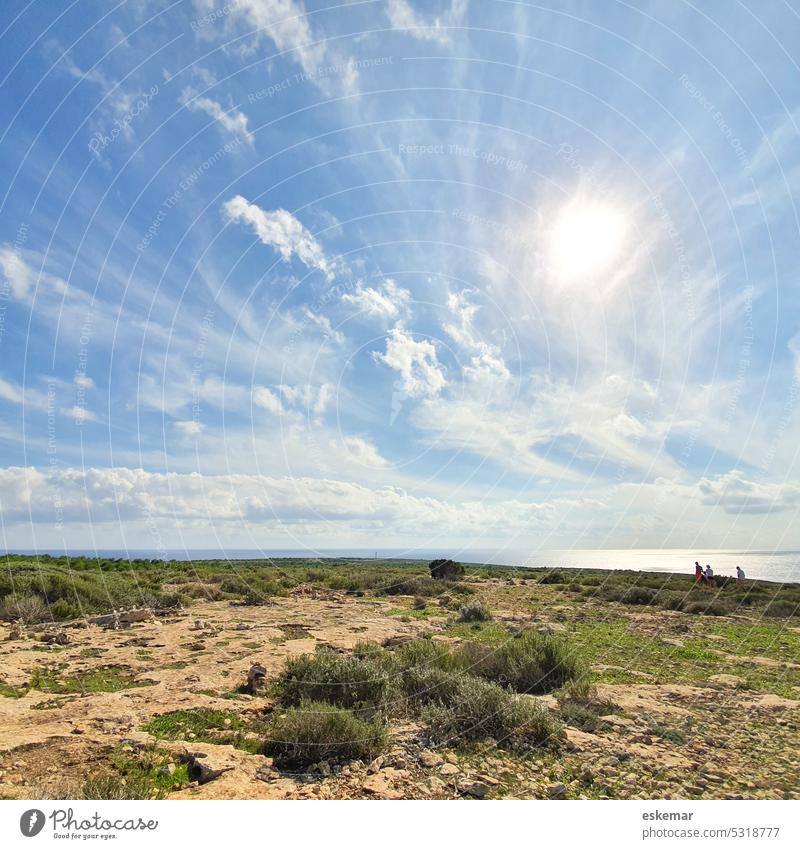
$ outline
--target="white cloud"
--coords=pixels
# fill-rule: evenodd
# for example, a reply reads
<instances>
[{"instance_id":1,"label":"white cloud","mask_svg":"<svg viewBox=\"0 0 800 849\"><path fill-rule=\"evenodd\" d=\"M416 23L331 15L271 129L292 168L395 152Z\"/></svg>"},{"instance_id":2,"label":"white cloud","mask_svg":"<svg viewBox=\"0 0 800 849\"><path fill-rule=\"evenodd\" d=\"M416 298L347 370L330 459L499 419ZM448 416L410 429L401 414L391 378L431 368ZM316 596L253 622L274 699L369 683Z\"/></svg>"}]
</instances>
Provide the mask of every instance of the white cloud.
<instances>
[{"instance_id":1,"label":"white cloud","mask_svg":"<svg viewBox=\"0 0 800 849\"><path fill-rule=\"evenodd\" d=\"M330 279L332 275L332 266L325 256L322 248L313 236L292 214L283 209L265 211L255 204L249 203L244 197L237 195L225 203L223 207L224 215L227 221L243 223L251 227L262 243L275 249L286 262L295 254L306 266L319 269Z\"/></svg>"},{"instance_id":2,"label":"white cloud","mask_svg":"<svg viewBox=\"0 0 800 849\"><path fill-rule=\"evenodd\" d=\"M1 378L0 379L0 399L16 404L24 404L24 395L21 387L12 384Z\"/></svg>"},{"instance_id":3,"label":"white cloud","mask_svg":"<svg viewBox=\"0 0 800 849\"><path fill-rule=\"evenodd\" d=\"M383 319L397 319L407 310L412 294L406 289L399 286L392 279L387 279L378 287L364 287L360 283L354 293L347 293L342 297L342 301L352 305L368 316Z\"/></svg>"},{"instance_id":4,"label":"white cloud","mask_svg":"<svg viewBox=\"0 0 800 849\"><path fill-rule=\"evenodd\" d=\"M0 250L0 268L4 277L9 281L11 296L18 300L24 300L27 296L34 279L33 273L18 253L9 245L4 245Z\"/></svg>"},{"instance_id":5,"label":"white cloud","mask_svg":"<svg viewBox=\"0 0 800 849\"><path fill-rule=\"evenodd\" d=\"M389 463L380 454L375 446L370 442L360 437L344 437L343 441L349 455L359 464L373 468L385 468Z\"/></svg>"},{"instance_id":6,"label":"white cloud","mask_svg":"<svg viewBox=\"0 0 800 849\"><path fill-rule=\"evenodd\" d=\"M304 307L303 312L304 317L320 328L324 337L335 344L342 344L345 340L345 335L334 329L329 318L313 310L308 307Z\"/></svg>"},{"instance_id":7,"label":"white cloud","mask_svg":"<svg viewBox=\"0 0 800 849\"><path fill-rule=\"evenodd\" d=\"M442 368L438 361L437 353L433 343L427 340L416 340L399 325L391 330L387 339L385 353L374 352L373 356L378 361L386 364L400 375L402 392L409 398L433 397L439 394L446 385L446 379Z\"/></svg>"},{"instance_id":8,"label":"white cloud","mask_svg":"<svg viewBox=\"0 0 800 849\"><path fill-rule=\"evenodd\" d=\"M334 396L334 387L330 384L323 384L317 388L309 385L299 386L292 386L281 384L279 389L284 400L288 405L305 412L312 412L317 415L324 413Z\"/></svg>"},{"instance_id":9,"label":"white cloud","mask_svg":"<svg viewBox=\"0 0 800 849\"><path fill-rule=\"evenodd\" d=\"M720 506L727 514L752 514L779 513L800 506L800 485L783 483L760 483L748 480L738 471L733 470L713 480L704 478L698 485L703 505Z\"/></svg>"},{"instance_id":10,"label":"white cloud","mask_svg":"<svg viewBox=\"0 0 800 849\"><path fill-rule=\"evenodd\" d=\"M185 421L178 421L174 422L174 427L182 437L191 437L198 436L203 430L203 426L200 422L193 420L187 420Z\"/></svg>"},{"instance_id":11,"label":"white cloud","mask_svg":"<svg viewBox=\"0 0 800 849\"><path fill-rule=\"evenodd\" d=\"M76 424L82 424L85 422L90 421L97 422L98 420L96 415L85 407L80 405L75 405L61 412L71 417Z\"/></svg>"},{"instance_id":12,"label":"white cloud","mask_svg":"<svg viewBox=\"0 0 800 849\"><path fill-rule=\"evenodd\" d=\"M451 37L447 28L458 26L462 23L468 6L468 0L452 0L450 7L443 15L432 18L425 17L416 11L409 0L388 0L387 7L387 14L393 29L408 31L411 35L419 40L436 42L445 46L451 44Z\"/></svg>"},{"instance_id":13,"label":"white cloud","mask_svg":"<svg viewBox=\"0 0 800 849\"><path fill-rule=\"evenodd\" d=\"M537 503L514 500L488 503L477 501L450 502L436 498L415 496L391 485L373 488L350 482L304 477L280 478L251 474L202 475L195 473L156 473L134 468L63 468L44 471L31 467L0 468L0 498L6 523L52 521L55 497L65 524L90 520L95 526L146 521L169 527L241 527L242 521L267 525L313 524L324 529L332 522L362 527L365 522L377 531L413 533L418 541L420 533L438 533L446 529L488 532L527 528L549 516L552 508Z\"/></svg>"},{"instance_id":14,"label":"white cloud","mask_svg":"<svg viewBox=\"0 0 800 849\"><path fill-rule=\"evenodd\" d=\"M242 139L252 146L255 138L248 128L248 118L246 114L234 108L225 110L221 104L208 97L200 96L195 96L191 90L187 90L184 94L184 101L188 109L192 111L200 111L209 115L226 131L237 137Z\"/></svg>"},{"instance_id":15,"label":"white cloud","mask_svg":"<svg viewBox=\"0 0 800 849\"><path fill-rule=\"evenodd\" d=\"M281 415L285 413L283 405L279 397L269 389L265 387L257 387L253 393L253 403L270 413L276 415Z\"/></svg>"},{"instance_id":16,"label":"white cloud","mask_svg":"<svg viewBox=\"0 0 800 849\"><path fill-rule=\"evenodd\" d=\"M456 293L449 293L446 305L455 320L444 323L443 329L459 347L463 349L470 358L469 364L464 366L464 376L469 381L482 384L485 389L500 388L510 380L511 375L500 350L497 346L483 339L475 325L476 318L479 312L479 307L468 299L472 292L466 290Z\"/></svg>"},{"instance_id":17,"label":"white cloud","mask_svg":"<svg viewBox=\"0 0 800 849\"><path fill-rule=\"evenodd\" d=\"M30 300L33 294L32 289L37 288L37 294L43 295L52 292L62 295L68 294L79 295L78 290L70 290L67 283L60 278L44 271L36 272L18 249L9 244L0 246L0 271L2 275L8 282L10 296L18 301L25 302Z\"/></svg>"},{"instance_id":18,"label":"white cloud","mask_svg":"<svg viewBox=\"0 0 800 849\"><path fill-rule=\"evenodd\" d=\"M241 21L247 28L256 30L256 37L264 36L270 39L279 51L288 53L289 57L298 63L311 81L324 91L330 90L327 83L330 78L319 73L321 65L341 67L339 78L347 89L354 90L357 79L357 73L354 67L332 49L321 35L313 32L304 4L301 0L236 0L224 7L228 13L225 17L227 21ZM210 12L214 7L214 0L195 0L195 7L202 12Z\"/></svg>"}]
</instances>

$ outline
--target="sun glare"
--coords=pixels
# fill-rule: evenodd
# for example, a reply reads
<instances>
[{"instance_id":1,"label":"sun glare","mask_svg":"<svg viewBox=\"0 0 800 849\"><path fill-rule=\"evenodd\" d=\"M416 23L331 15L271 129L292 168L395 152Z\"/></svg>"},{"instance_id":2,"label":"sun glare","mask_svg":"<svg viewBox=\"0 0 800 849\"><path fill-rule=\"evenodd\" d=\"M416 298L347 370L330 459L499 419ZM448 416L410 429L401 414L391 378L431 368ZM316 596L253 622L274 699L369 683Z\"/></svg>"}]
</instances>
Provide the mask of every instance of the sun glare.
<instances>
[{"instance_id":1,"label":"sun glare","mask_svg":"<svg viewBox=\"0 0 800 849\"><path fill-rule=\"evenodd\" d=\"M558 217L551 233L551 254L553 264L557 271L569 277L580 277L605 269L620 252L627 230L624 216L612 207L606 204L576 200L564 207Z\"/></svg>"}]
</instances>

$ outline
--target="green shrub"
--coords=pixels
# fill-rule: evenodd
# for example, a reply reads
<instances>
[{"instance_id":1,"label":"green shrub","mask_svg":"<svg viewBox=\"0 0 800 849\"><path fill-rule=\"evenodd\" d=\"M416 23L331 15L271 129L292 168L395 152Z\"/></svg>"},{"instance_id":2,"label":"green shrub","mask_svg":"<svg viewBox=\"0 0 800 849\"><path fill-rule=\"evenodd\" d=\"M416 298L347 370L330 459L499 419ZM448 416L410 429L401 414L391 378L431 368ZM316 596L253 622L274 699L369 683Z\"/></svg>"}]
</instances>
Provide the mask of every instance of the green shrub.
<instances>
[{"instance_id":1,"label":"green shrub","mask_svg":"<svg viewBox=\"0 0 800 849\"><path fill-rule=\"evenodd\" d=\"M619 587L613 586L604 588L597 592L598 597L602 598L608 601L617 601L621 603L632 605L647 605L654 606L659 604L661 600L658 590L645 586L632 585L634 586L623 586Z\"/></svg>"},{"instance_id":2,"label":"green shrub","mask_svg":"<svg viewBox=\"0 0 800 849\"><path fill-rule=\"evenodd\" d=\"M558 570L553 570L543 575L538 579L538 583L547 585L568 583L568 580L564 573Z\"/></svg>"},{"instance_id":3,"label":"green shrub","mask_svg":"<svg viewBox=\"0 0 800 849\"><path fill-rule=\"evenodd\" d=\"M458 622L483 622L492 620L492 615L489 607L480 601L473 601L461 606L459 610Z\"/></svg>"},{"instance_id":4,"label":"green shrub","mask_svg":"<svg viewBox=\"0 0 800 849\"><path fill-rule=\"evenodd\" d=\"M428 727L430 739L435 744L453 744L462 740L473 740L490 737L501 743L540 745L557 740L562 732L560 723L533 701L515 696L497 685L464 674L460 679L457 695L446 702L434 702L422 709L422 718Z\"/></svg>"},{"instance_id":5,"label":"green shrub","mask_svg":"<svg viewBox=\"0 0 800 849\"><path fill-rule=\"evenodd\" d=\"M313 655L307 654L289 658L277 683L279 703L287 707L296 706L305 701L323 702L343 708L376 710L384 708L388 682L386 674L379 666L368 660L323 649Z\"/></svg>"},{"instance_id":6,"label":"green shrub","mask_svg":"<svg viewBox=\"0 0 800 849\"><path fill-rule=\"evenodd\" d=\"M702 614L716 616L726 615L731 612L724 603L713 600L707 601L697 601L689 602L683 605L683 612L690 614Z\"/></svg>"},{"instance_id":7,"label":"green shrub","mask_svg":"<svg viewBox=\"0 0 800 849\"><path fill-rule=\"evenodd\" d=\"M560 715L565 724L589 732L593 732L597 727L599 723L599 717L596 711L585 705L576 702L568 701L560 706Z\"/></svg>"},{"instance_id":8,"label":"green shrub","mask_svg":"<svg viewBox=\"0 0 800 849\"><path fill-rule=\"evenodd\" d=\"M467 674L460 671L450 671L432 666L416 666L403 669L396 683L400 690L400 697L413 713L426 705L433 703L450 705L459 699L461 685ZM392 703L395 708L398 704Z\"/></svg>"},{"instance_id":9,"label":"green shrub","mask_svg":"<svg viewBox=\"0 0 800 849\"><path fill-rule=\"evenodd\" d=\"M14 595L4 598L0 610L0 619L13 621L18 620L25 624L35 624L50 620L50 615L46 604L40 596L31 594L32 595Z\"/></svg>"},{"instance_id":10,"label":"green shrub","mask_svg":"<svg viewBox=\"0 0 800 849\"><path fill-rule=\"evenodd\" d=\"M465 572L465 568L461 563L448 559L443 558L432 561L429 565L430 573L432 578L438 580L443 580L454 581L464 576Z\"/></svg>"},{"instance_id":11,"label":"green shrub","mask_svg":"<svg viewBox=\"0 0 800 849\"><path fill-rule=\"evenodd\" d=\"M549 634L527 631L497 646L474 642L464 644L461 649L467 668L471 673L511 688L518 692L535 694L546 693L584 675L583 666L564 640Z\"/></svg>"},{"instance_id":12,"label":"green shrub","mask_svg":"<svg viewBox=\"0 0 800 849\"><path fill-rule=\"evenodd\" d=\"M424 597L418 596L414 598L412 606L414 610L422 610L426 609L427 605L427 601Z\"/></svg>"},{"instance_id":13,"label":"green shrub","mask_svg":"<svg viewBox=\"0 0 800 849\"><path fill-rule=\"evenodd\" d=\"M379 594L392 596L401 595L412 595L422 597L430 597L438 595L442 592L442 585L428 576L418 576L401 581L396 581L385 585L378 590Z\"/></svg>"},{"instance_id":14,"label":"green shrub","mask_svg":"<svg viewBox=\"0 0 800 849\"><path fill-rule=\"evenodd\" d=\"M322 761L372 760L386 746L387 736L383 724L375 719L368 721L354 715L351 711L324 703L309 701L300 703L297 707L276 715L272 722L264 748L265 754L273 757L276 766L283 769L300 769Z\"/></svg>"},{"instance_id":15,"label":"green shrub","mask_svg":"<svg viewBox=\"0 0 800 849\"><path fill-rule=\"evenodd\" d=\"M447 671L454 671L462 669L464 665L463 659L446 644L428 639L419 639L404 644L392 653L393 665L400 672L410 669L435 668Z\"/></svg>"},{"instance_id":16,"label":"green shrub","mask_svg":"<svg viewBox=\"0 0 800 849\"><path fill-rule=\"evenodd\" d=\"M776 618L788 618L800 614L800 606L796 603L781 601L771 601L765 608L763 614L765 617Z\"/></svg>"},{"instance_id":17,"label":"green shrub","mask_svg":"<svg viewBox=\"0 0 800 849\"><path fill-rule=\"evenodd\" d=\"M59 621L63 621L78 618L81 614L80 608L73 603L61 598L54 602L50 607L50 613L53 619Z\"/></svg>"}]
</instances>

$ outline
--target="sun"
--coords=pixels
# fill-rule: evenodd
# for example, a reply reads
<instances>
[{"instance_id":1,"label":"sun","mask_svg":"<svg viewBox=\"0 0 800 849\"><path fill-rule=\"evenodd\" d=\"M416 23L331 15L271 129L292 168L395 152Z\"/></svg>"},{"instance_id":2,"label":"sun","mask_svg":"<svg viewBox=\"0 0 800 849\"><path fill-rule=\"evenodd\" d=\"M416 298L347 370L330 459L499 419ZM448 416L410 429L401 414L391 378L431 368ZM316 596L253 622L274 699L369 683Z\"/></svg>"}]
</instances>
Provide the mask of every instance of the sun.
<instances>
[{"instance_id":1,"label":"sun","mask_svg":"<svg viewBox=\"0 0 800 849\"><path fill-rule=\"evenodd\" d=\"M625 241L627 227L624 215L609 204L575 199L562 208L550 233L550 249L552 265L560 273L569 277L582 277L605 270L619 254Z\"/></svg>"}]
</instances>

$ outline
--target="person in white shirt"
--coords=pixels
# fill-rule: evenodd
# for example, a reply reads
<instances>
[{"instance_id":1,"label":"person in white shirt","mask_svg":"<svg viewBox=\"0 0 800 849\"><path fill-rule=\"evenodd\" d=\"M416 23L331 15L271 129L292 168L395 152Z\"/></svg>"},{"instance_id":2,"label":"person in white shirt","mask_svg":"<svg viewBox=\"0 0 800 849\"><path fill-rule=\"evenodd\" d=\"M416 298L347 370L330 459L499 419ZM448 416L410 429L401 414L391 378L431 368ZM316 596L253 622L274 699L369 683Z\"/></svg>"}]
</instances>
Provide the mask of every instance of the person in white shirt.
<instances>
[{"instance_id":1,"label":"person in white shirt","mask_svg":"<svg viewBox=\"0 0 800 849\"><path fill-rule=\"evenodd\" d=\"M706 583L710 585L714 585L714 574L710 564L707 564L705 570L704 575Z\"/></svg>"},{"instance_id":2,"label":"person in white shirt","mask_svg":"<svg viewBox=\"0 0 800 849\"><path fill-rule=\"evenodd\" d=\"M746 578L745 573L741 566L737 565L736 569L737 583L741 582Z\"/></svg>"}]
</instances>

